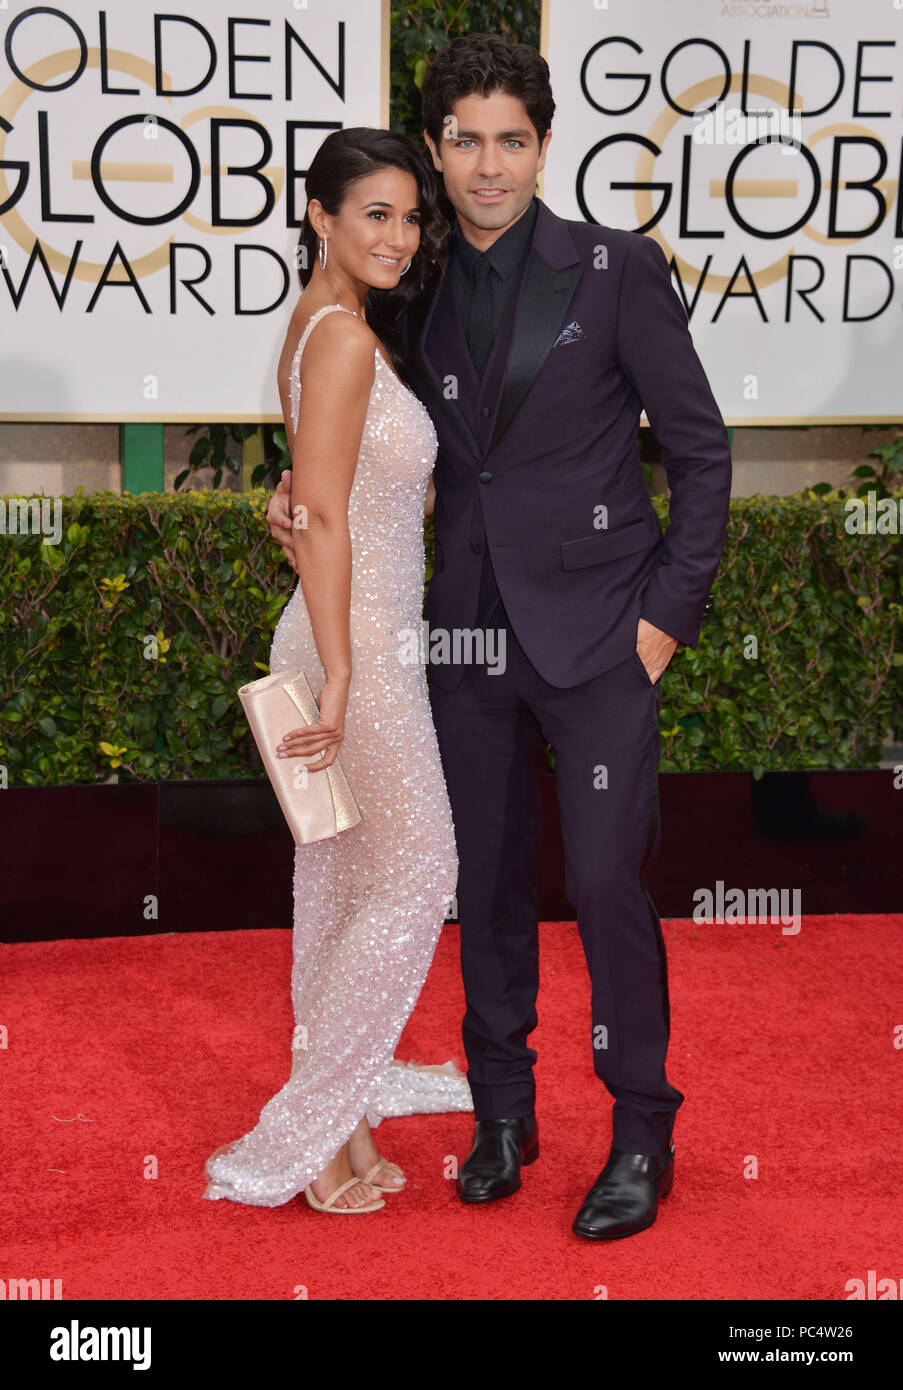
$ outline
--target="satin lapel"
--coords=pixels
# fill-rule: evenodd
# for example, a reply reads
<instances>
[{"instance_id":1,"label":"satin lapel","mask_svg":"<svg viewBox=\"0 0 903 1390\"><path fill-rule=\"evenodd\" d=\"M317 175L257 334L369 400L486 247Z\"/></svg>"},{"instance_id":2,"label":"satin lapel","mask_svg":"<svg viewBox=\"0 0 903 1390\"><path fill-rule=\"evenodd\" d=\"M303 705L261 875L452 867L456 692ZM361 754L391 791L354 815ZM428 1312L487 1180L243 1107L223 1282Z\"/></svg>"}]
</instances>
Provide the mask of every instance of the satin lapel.
<instances>
[{"instance_id":1,"label":"satin lapel","mask_svg":"<svg viewBox=\"0 0 903 1390\"><path fill-rule=\"evenodd\" d=\"M513 332L504 385L489 449L494 448L528 395L559 333L568 308L583 273L581 265L554 270L534 251L527 271Z\"/></svg>"},{"instance_id":2,"label":"satin lapel","mask_svg":"<svg viewBox=\"0 0 903 1390\"><path fill-rule=\"evenodd\" d=\"M494 448L528 395L560 331L570 304L583 273L583 267L564 222L553 214L541 202L526 274L519 298L504 382L488 452Z\"/></svg>"},{"instance_id":3,"label":"satin lapel","mask_svg":"<svg viewBox=\"0 0 903 1390\"><path fill-rule=\"evenodd\" d=\"M412 321L412 332L414 365L425 387L433 410L439 410L443 415L457 430L470 452L478 459L482 457L478 442L454 402L444 396L443 383L426 353L425 345L443 290L451 294L453 287L445 275L439 283L424 313L418 306L418 313ZM422 324L418 332L417 323Z\"/></svg>"}]
</instances>

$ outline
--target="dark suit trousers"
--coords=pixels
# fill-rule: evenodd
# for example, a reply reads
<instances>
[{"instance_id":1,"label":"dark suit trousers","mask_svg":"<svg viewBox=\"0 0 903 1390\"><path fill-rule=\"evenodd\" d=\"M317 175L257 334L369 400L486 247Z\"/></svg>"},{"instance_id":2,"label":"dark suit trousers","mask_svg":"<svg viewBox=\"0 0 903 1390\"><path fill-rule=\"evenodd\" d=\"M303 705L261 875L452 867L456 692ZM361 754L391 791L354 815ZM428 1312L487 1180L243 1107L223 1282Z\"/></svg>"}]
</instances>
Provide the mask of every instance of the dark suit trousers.
<instances>
[{"instance_id":1,"label":"dark suit trousers","mask_svg":"<svg viewBox=\"0 0 903 1390\"><path fill-rule=\"evenodd\" d=\"M577 911L578 928L591 978L591 1017L582 1022L596 1073L614 1099L612 1141L622 1151L650 1154L666 1153L682 1094L665 1079L669 1018L666 952L659 919L641 874L658 841L659 686L652 686L637 655L577 687L562 690L545 682L524 654L500 606L489 624L505 631L505 673L493 675L486 665L465 665L459 685L450 692L431 684L431 704L454 821L459 861L458 900L466 1005L463 1034L476 1119L519 1117L535 1111L534 1052L526 1040L537 1024L538 928L534 872L540 828L539 779L544 769L544 743L551 743L556 759L556 785L566 857L566 890Z\"/></svg>"}]
</instances>

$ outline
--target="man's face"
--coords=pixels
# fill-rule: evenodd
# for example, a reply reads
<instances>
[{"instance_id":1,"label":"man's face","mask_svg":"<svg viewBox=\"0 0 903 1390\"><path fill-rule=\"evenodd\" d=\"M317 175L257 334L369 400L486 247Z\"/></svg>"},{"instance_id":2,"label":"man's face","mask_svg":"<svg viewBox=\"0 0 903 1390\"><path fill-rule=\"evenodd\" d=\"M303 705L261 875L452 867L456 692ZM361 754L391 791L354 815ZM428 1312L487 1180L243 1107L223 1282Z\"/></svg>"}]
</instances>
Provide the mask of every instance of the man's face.
<instances>
[{"instance_id":1,"label":"man's face","mask_svg":"<svg viewBox=\"0 0 903 1390\"><path fill-rule=\"evenodd\" d=\"M441 172L448 197L455 208L465 238L484 251L525 212L534 195L537 175L543 169L551 131L547 133L540 148L536 131L521 100L499 90L486 97L476 94L459 99L445 120L443 133L438 146L424 133L436 170Z\"/></svg>"}]
</instances>

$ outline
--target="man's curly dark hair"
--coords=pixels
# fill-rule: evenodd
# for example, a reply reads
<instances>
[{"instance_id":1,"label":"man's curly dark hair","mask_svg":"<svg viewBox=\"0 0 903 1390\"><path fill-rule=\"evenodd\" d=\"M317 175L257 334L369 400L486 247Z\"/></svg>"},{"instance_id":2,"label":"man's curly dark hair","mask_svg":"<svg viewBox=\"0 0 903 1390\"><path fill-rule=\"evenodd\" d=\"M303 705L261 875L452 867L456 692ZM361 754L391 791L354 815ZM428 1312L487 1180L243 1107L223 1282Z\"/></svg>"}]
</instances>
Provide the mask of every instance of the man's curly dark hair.
<instances>
[{"instance_id":1,"label":"man's curly dark hair","mask_svg":"<svg viewBox=\"0 0 903 1390\"><path fill-rule=\"evenodd\" d=\"M455 103L461 98L475 94L486 96L501 91L521 100L537 133L540 146L550 127L555 108L550 82L548 64L538 51L526 44L508 41L494 34L479 33L455 39L438 51L428 68L422 88L422 99L424 128L438 148L442 139L445 119L453 113Z\"/></svg>"}]
</instances>

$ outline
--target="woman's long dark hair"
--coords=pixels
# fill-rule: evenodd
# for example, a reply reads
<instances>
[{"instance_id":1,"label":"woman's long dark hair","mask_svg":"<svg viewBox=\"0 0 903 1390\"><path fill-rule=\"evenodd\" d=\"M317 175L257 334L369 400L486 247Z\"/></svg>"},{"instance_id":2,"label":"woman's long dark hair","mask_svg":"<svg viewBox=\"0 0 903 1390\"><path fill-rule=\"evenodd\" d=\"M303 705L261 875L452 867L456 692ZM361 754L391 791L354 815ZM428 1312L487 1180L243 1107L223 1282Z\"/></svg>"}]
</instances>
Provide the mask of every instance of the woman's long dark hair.
<instances>
[{"instance_id":1,"label":"woman's long dark hair","mask_svg":"<svg viewBox=\"0 0 903 1390\"><path fill-rule=\"evenodd\" d=\"M405 137L383 130L369 127L352 127L331 132L319 147L305 178L307 200L317 199L327 214L336 216L352 184L384 167L396 167L412 175L418 187L421 234L420 246L407 273L393 289L370 289L366 299L367 321L385 345L400 375L406 375L398 344L397 321L405 306L423 291L444 268L451 230L440 208L438 182L432 168ZM306 211L298 244L299 280L303 290L312 276L319 241Z\"/></svg>"}]
</instances>

